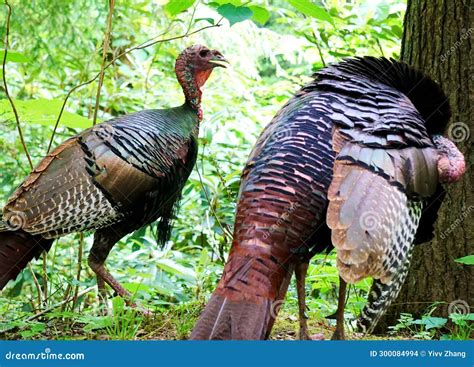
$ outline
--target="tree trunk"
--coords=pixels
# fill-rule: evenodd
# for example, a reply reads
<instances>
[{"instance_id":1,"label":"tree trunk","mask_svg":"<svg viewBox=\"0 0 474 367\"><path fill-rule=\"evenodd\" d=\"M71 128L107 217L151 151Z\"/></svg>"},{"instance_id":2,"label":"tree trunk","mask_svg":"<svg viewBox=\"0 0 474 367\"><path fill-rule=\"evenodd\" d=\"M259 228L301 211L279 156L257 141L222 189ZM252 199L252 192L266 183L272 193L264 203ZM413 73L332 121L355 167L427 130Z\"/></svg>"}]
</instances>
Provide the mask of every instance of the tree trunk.
<instances>
[{"instance_id":1,"label":"tree trunk","mask_svg":"<svg viewBox=\"0 0 474 367\"><path fill-rule=\"evenodd\" d=\"M410 313L417 317L428 311L434 302L443 302L437 306L434 314L446 316L448 312L467 312L474 307L474 266L458 264L455 259L474 253L474 230L473 171L474 153L472 149L472 136L474 132L474 115L472 106L474 77L472 61L474 57L471 38L474 33L472 22L474 10L474 0L408 0L407 9L405 16L401 55L402 60L420 69L438 81L449 98L452 116L445 135L452 138L464 154L466 159L466 173L461 181L447 187L447 194L439 211L434 238L431 242L417 246L406 282L399 295L377 327L378 332L385 330L387 326L395 324L401 312Z\"/></svg>"}]
</instances>

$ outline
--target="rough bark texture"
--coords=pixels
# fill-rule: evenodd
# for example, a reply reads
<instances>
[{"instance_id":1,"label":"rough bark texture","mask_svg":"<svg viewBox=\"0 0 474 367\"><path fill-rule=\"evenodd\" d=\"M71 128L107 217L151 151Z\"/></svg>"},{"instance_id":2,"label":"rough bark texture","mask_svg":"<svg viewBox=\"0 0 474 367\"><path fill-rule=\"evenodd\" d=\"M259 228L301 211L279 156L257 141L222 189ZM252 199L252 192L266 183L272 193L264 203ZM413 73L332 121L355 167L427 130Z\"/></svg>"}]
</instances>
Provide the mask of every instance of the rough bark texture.
<instances>
[{"instance_id":1,"label":"rough bark texture","mask_svg":"<svg viewBox=\"0 0 474 367\"><path fill-rule=\"evenodd\" d=\"M408 0L401 54L402 60L421 69L441 84L450 101L452 117L446 133L458 146L465 155L467 171L461 182L451 185L440 210L435 232L435 237L431 242L417 246L406 282L398 298L391 307L379 325L378 332L385 330L387 326L395 324L401 312L407 312L417 316L422 315L435 302L444 302L436 309L435 314L447 316L449 304L456 301L462 308L469 304L472 312L474 305L474 267L457 263L455 259L474 253L474 228L473 171L474 153L472 147L472 141L474 133L473 92L474 77L473 68L474 53L472 48L474 0Z\"/></svg>"}]
</instances>

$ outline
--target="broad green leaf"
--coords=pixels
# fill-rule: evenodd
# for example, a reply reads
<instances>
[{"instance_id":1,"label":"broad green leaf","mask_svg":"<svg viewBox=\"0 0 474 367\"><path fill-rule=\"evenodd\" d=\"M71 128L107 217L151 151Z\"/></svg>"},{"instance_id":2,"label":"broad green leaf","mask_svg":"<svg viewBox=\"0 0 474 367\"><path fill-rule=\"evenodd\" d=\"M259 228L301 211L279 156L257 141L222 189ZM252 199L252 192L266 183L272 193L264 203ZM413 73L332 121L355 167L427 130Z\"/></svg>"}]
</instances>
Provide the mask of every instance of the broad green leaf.
<instances>
[{"instance_id":1,"label":"broad green leaf","mask_svg":"<svg viewBox=\"0 0 474 367\"><path fill-rule=\"evenodd\" d=\"M196 278L196 274L194 270L189 268L187 268L175 262L170 259L159 259L156 263L160 268L169 273L185 278L193 280Z\"/></svg>"},{"instance_id":2,"label":"broad green leaf","mask_svg":"<svg viewBox=\"0 0 474 367\"><path fill-rule=\"evenodd\" d=\"M7 62L12 62L21 63L28 62L29 60L26 56L20 53L11 51L8 51L7 54ZM0 61L3 62L3 60L5 52L3 51L4 50L0 51Z\"/></svg>"},{"instance_id":3,"label":"broad green leaf","mask_svg":"<svg viewBox=\"0 0 474 367\"><path fill-rule=\"evenodd\" d=\"M87 315L77 318L77 322L85 324L84 329L85 332L90 332L97 329L101 329L110 326L112 323L112 319L109 317L99 317Z\"/></svg>"},{"instance_id":4,"label":"broad green leaf","mask_svg":"<svg viewBox=\"0 0 474 367\"><path fill-rule=\"evenodd\" d=\"M469 255L464 257L456 259L455 261L462 264L470 265L474 265L474 255Z\"/></svg>"},{"instance_id":5,"label":"broad green leaf","mask_svg":"<svg viewBox=\"0 0 474 367\"><path fill-rule=\"evenodd\" d=\"M39 100L14 100L21 121L30 123L34 123L47 126L54 126L61 108L63 101L57 100L37 99ZM65 111L60 122L60 126L65 126L73 128L88 128L92 126L92 122L88 119L79 115ZM0 119L3 120L14 119L14 117L9 101L5 99L0 99Z\"/></svg>"},{"instance_id":6,"label":"broad green leaf","mask_svg":"<svg viewBox=\"0 0 474 367\"><path fill-rule=\"evenodd\" d=\"M252 20L264 26L266 22L267 22L270 17L270 15L269 11L262 7L258 6L249 6L250 9L253 13Z\"/></svg>"},{"instance_id":7,"label":"broad green leaf","mask_svg":"<svg viewBox=\"0 0 474 367\"><path fill-rule=\"evenodd\" d=\"M253 14L252 10L248 7L240 6L237 7L231 4L226 4L221 6L217 9L218 13L224 17L228 20L231 26L236 23L244 21L251 18Z\"/></svg>"},{"instance_id":8,"label":"broad green leaf","mask_svg":"<svg viewBox=\"0 0 474 367\"><path fill-rule=\"evenodd\" d=\"M386 19L390 13L390 7L389 5L385 3L380 3L376 8L375 15L375 19L379 22L380 22Z\"/></svg>"},{"instance_id":9,"label":"broad green leaf","mask_svg":"<svg viewBox=\"0 0 474 367\"><path fill-rule=\"evenodd\" d=\"M323 8L314 4L308 0L288 0L289 3L295 8L302 13L308 16L321 20L326 21L334 25L334 21L330 14Z\"/></svg>"},{"instance_id":10,"label":"broad green leaf","mask_svg":"<svg viewBox=\"0 0 474 367\"><path fill-rule=\"evenodd\" d=\"M438 328L443 326L446 324L447 320L446 318L435 317L431 316L426 316L428 317L422 317L422 319L413 321L413 324L425 325L427 331L428 330L434 328Z\"/></svg>"},{"instance_id":11,"label":"broad green leaf","mask_svg":"<svg viewBox=\"0 0 474 367\"><path fill-rule=\"evenodd\" d=\"M403 31L401 27L397 25L393 25L391 28L392 31L397 37L401 38L403 33Z\"/></svg>"},{"instance_id":12,"label":"broad green leaf","mask_svg":"<svg viewBox=\"0 0 474 367\"><path fill-rule=\"evenodd\" d=\"M165 6L164 8L166 13L170 15L171 16L175 16L180 13L186 10L192 6L194 4L195 0L170 0Z\"/></svg>"}]
</instances>

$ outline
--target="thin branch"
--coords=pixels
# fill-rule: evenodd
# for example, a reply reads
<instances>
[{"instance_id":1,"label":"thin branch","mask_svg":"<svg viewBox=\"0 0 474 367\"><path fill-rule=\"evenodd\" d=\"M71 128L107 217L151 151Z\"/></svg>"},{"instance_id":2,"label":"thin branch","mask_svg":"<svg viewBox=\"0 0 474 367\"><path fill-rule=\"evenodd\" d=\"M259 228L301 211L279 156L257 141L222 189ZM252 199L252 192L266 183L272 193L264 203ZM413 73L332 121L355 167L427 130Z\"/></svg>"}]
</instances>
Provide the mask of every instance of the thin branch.
<instances>
[{"instance_id":1,"label":"thin branch","mask_svg":"<svg viewBox=\"0 0 474 367\"><path fill-rule=\"evenodd\" d=\"M102 62L101 69L99 74L99 78L93 116L93 125L95 125L97 120L97 116L99 108L101 90L103 83L105 72L106 61L108 49L109 47L112 28L112 21L114 8L115 4L115 0L109 0L109 10L107 20L107 24L103 44Z\"/></svg>"},{"instance_id":2,"label":"thin branch","mask_svg":"<svg viewBox=\"0 0 474 367\"><path fill-rule=\"evenodd\" d=\"M79 284L81 275L82 267L82 263L84 244L84 236L82 232L79 234L80 240L80 241L78 253L78 263L77 272L76 276L77 284L74 291L73 296L71 310L74 310L76 304L78 299L79 289Z\"/></svg>"},{"instance_id":3,"label":"thin branch","mask_svg":"<svg viewBox=\"0 0 474 367\"><path fill-rule=\"evenodd\" d=\"M385 57L385 55L381 44L378 38L375 38L376 42L376 43L378 46L380 52L383 57Z\"/></svg>"},{"instance_id":4,"label":"thin branch","mask_svg":"<svg viewBox=\"0 0 474 367\"><path fill-rule=\"evenodd\" d=\"M186 32L185 34L164 39L153 41L156 37L144 42L125 51L115 57L108 63L107 63L103 69L104 71L113 64L116 60L129 53L135 50L142 49L146 48L158 43L167 42L188 37L195 34L207 29L221 26L221 22L223 18L222 18L215 24L202 27L194 31L190 32ZM50 141L47 152L49 152L51 148L56 131L65 108L67 102L72 93L78 89L89 84L93 82L100 76L100 72L93 77L93 78L74 87L68 92L61 107L60 112L56 121Z\"/></svg>"},{"instance_id":5,"label":"thin branch","mask_svg":"<svg viewBox=\"0 0 474 367\"><path fill-rule=\"evenodd\" d=\"M195 15L197 8L200 3L201 0L198 0L194 6L193 9L189 23L187 28L186 33L189 33L191 29L192 25Z\"/></svg>"},{"instance_id":6,"label":"thin branch","mask_svg":"<svg viewBox=\"0 0 474 367\"><path fill-rule=\"evenodd\" d=\"M43 297L45 307L47 305L48 297L48 283L47 264L47 252L45 251L44 250L42 258L43 262L43 287Z\"/></svg>"},{"instance_id":7,"label":"thin branch","mask_svg":"<svg viewBox=\"0 0 474 367\"><path fill-rule=\"evenodd\" d=\"M33 164L26 145L24 138L18 113L14 102L9 93L8 87L6 79L6 63L9 44L10 22L12 11L11 7L7 0L4 1L4 2L8 9L7 17L6 22L6 33L4 43L5 47L2 65L3 78L3 82L5 93L13 111L15 117L18 133L27 158L30 166L30 169L33 170Z\"/></svg>"},{"instance_id":8,"label":"thin branch","mask_svg":"<svg viewBox=\"0 0 474 367\"><path fill-rule=\"evenodd\" d=\"M144 92L148 91L148 87L150 76L151 71L158 55L161 49L161 43L157 48L148 68L145 80L144 87ZM164 34L168 34L171 30L173 26L174 22L174 20L172 20L168 25L165 30Z\"/></svg>"},{"instance_id":9,"label":"thin branch","mask_svg":"<svg viewBox=\"0 0 474 367\"><path fill-rule=\"evenodd\" d=\"M39 302L38 307L42 307L41 306L43 303L42 294L42 290L38 280L35 274L32 266L31 263L28 263L28 268L32 276L33 281L37 290L38 304Z\"/></svg>"},{"instance_id":10,"label":"thin branch","mask_svg":"<svg viewBox=\"0 0 474 367\"><path fill-rule=\"evenodd\" d=\"M323 56L321 48L319 44L319 40L318 40L314 31L314 29L312 29L312 33L314 40L314 42L317 48L321 61L323 65L323 67L326 67L326 63Z\"/></svg>"},{"instance_id":11,"label":"thin branch","mask_svg":"<svg viewBox=\"0 0 474 367\"><path fill-rule=\"evenodd\" d=\"M221 222L215 210L214 209L213 205L206 188L205 187L202 178L201 173L199 170L198 166L196 164L196 171L199 177L199 180L203 191L209 204L209 207L215 219L222 231L225 239L227 239L227 236L231 237L228 232ZM220 253L221 251L219 248L219 253L218 255L221 260L224 260L223 256L224 255ZM204 155L205 144L203 147L203 152L201 157L203 157ZM203 171L205 166L201 164Z\"/></svg>"}]
</instances>

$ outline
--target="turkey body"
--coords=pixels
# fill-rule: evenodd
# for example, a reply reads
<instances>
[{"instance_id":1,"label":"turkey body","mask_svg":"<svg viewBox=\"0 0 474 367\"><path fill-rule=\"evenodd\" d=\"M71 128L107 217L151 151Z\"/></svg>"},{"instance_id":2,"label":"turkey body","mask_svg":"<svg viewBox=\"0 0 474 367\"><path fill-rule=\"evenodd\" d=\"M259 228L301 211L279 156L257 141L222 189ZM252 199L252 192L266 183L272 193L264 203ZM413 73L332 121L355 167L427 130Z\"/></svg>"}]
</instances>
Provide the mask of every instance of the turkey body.
<instances>
[{"instance_id":1,"label":"turkey body","mask_svg":"<svg viewBox=\"0 0 474 367\"><path fill-rule=\"evenodd\" d=\"M188 105L165 110L147 110L128 115L97 125L66 141L44 158L33 172L10 198L4 210L3 230L14 229L17 225L19 230L7 231L13 242L17 232L24 237L38 239L37 249L34 245L15 267L16 248L7 241L0 248L0 262L2 269L1 288L18 274L24 261L50 245L52 239L74 232L98 230L97 235L115 239L155 221L159 218L159 239L164 242L169 235L171 217L184 185L194 165L197 154L197 132L198 116ZM106 258L110 248L108 240L106 245L93 248L92 254L98 261ZM10 264L10 273L3 274Z\"/></svg>"},{"instance_id":2,"label":"turkey body","mask_svg":"<svg viewBox=\"0 0 474 367\"><path fill-rule=\"evenodd\" d=\"M105 297L105 282L120 296L131 296L105 268L104 263L112 247L124 236L159 219L157 230L158 242L163 243L169 238L173 213L179 201L182 189L195 164L198 148L197 139L202 113L201 107L202 87L215 67L224 67L227 62L221 53L201 45L187 47L178 57L175 64L176 76L183 90L185 102L182 106L166 109L141 111L105 122L83 132L66 141L45 157L18 189L12 194L3 211L3 219L0 223L0 290L10 280L15 278L28 262L50 248L55 238L74 232L95 231L94 242L88 258L88 263L97 276L99 292Z\"/></svg>"},{"instance_id":3,"label":"turkey body","mask_svg":"<svg viewBox=\"0 0 474 367\"><path fill-rule=\"evenodd\" d=\"M243 173L231 252L218 285L192 333L192 339L264 339L268 337L294 271L302 278L303 286L298 285L298 295L304 297L304 277L309 259L316 253L330 250L336 246L339 272L344 280L352 283L369 276L375 279L373 291L359 323L366 330L374 325L396 295L403 283L415 238L429 239L442 190L439 184L437 163L440 153L430 135L441 133L450 115L446 98L434 82L402 63L369 57L349 60L323 69L285 105L265 129L252 152ZM304 316L304 302L300 307L300 317ZM418 227L419 220L424 218L425 226ZM424 203L430 208L422 213Z\"/></svg>"}]
</instances>

